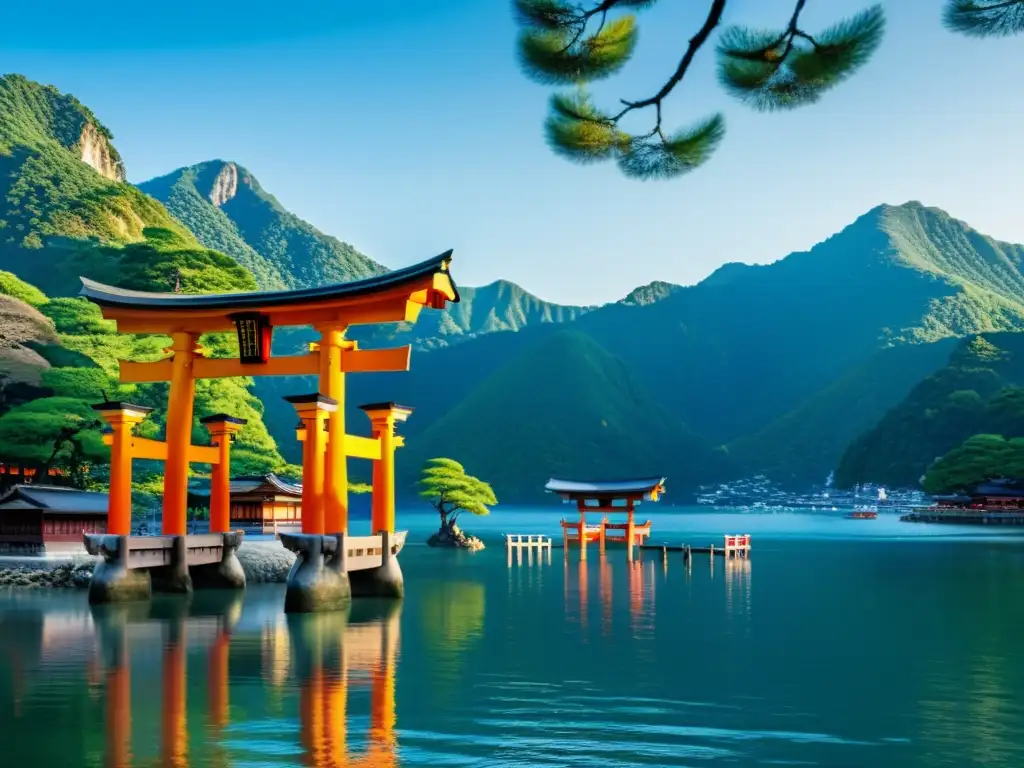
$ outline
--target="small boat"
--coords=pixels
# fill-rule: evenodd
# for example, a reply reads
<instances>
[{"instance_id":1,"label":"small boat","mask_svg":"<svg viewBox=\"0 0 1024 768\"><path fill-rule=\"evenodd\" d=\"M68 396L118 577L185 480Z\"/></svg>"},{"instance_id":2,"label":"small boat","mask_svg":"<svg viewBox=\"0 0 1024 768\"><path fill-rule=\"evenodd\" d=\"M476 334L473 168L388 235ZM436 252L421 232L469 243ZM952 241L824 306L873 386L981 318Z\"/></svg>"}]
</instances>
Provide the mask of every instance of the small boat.
<instances>
[{"instance_id":1,"label":"small boat","mask_svg":"<svg viewBox=\"0 0 1024 768\"><path fill-rule=\"evenodd\" d=\"M845 516L848 519L876 519L878 515L877 510L867 507L859 507L856 508Z\"/></svg>"}]
</instances>

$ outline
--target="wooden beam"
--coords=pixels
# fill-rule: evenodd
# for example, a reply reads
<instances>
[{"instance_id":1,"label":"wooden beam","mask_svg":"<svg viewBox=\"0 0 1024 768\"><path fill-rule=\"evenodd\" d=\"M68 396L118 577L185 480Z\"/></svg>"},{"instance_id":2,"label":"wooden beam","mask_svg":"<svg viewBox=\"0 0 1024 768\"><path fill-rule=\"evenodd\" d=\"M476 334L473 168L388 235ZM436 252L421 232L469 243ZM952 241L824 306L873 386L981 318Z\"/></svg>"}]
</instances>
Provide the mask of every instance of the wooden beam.
<instances>
[{"instance_id":1,"label":"wooden beam","mask_svg":"<svg viewBox=\"0 0 1024 768\"><path fill-rule=\"evenodd\" d=\"M265 363L243 364L237 358L197 358L194 363L194 378L201 379L253 376L308 375L319 373L319 354L272 357Z\"/></svg>"},{"instance_id":2,"label":"wooden beam","mask_svg":"<svg viewBox=\"0 0 1024 768\"><path fill-rule=\"evenodd\" d=\"M143 362L119 361L120 373L120 382L125 383L144 383L170 381L171 375L171 361L168 359L155 362Z\"/></svg>"},{"instance_id":3,"label":"wooden beam","mask_svg":"<svg viewBox=\"0 0 1024 768\"><path fill-rule=\"evenodd\" d=\"M381 447L379 439L352 435L346 435L345 440L345 455L351 457L372 460L379 460L381 457Z\"/></svg>"},{"instance_id":4,"label":"wooden beam","mask_svg":"<svg viewBox=\"0 0 1024 768\"><path fill-rule=\"evenodd\" d=\"M265 364L243 364L236 358L196 358L193 364L193 375L195 379L204 379L253 376L316 375L320 371L320 358L318 352L301 355L271 357ZM411 345L401 347L365 350L346 350L341 353L342 372L402 372L410 370ZM172 366L170 359L153 362L119 361L121 383L146 383L170 381Z\"/></svg>"},{"instance_id":5,"label":"wooden beam","mask_svg":"<svg viewBox=\"0 0 1024 768\"><path fill-rule=\"evenodd\" d=\"M149 460L166 461L167 455L167 447L166 442L132 436L129 447L131 458ZM192 445L189 449L188 458L190 463L199 463L218 464L220 460L217 446L206 446ZM108 445L112 444L113 436L106 433L103 437L103 442Z\"/></svg>"},{"instance_id":6,"label":"wooden beam","mask_svg":"<svg viewBox=\"0 0 1024 768\"><path fill-rule=\"evenodd\" d=\"M403 372L409 370L411 351L411 345L406 345L401 347L380 349L356 350L345 350L341 354L342 371L347 373L362 372Z\"/></svg>"}]
</instances>

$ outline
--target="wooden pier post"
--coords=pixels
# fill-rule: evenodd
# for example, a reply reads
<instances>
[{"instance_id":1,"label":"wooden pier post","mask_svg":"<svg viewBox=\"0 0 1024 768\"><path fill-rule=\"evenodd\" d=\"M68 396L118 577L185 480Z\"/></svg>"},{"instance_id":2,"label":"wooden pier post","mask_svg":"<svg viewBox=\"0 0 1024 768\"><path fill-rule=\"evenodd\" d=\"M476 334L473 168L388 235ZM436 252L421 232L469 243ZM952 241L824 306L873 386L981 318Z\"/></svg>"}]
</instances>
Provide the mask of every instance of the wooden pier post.
<instances>
[{"instance_id":1,"label":"wooden pier post","mask_svg":"<svg viewBox=\"0 0 1024 768\"><path fill-rule=\"evenodd\" d=\"M606 541L606 533L607 517L603 516L600 523L599 542L599 550L601 555L605 555Z\"/></svg>"},{"instance_id":2,"label":"wooden pier post","mask_svg":"<svg viewBox=\"0 0 1024 768\"><path fill-rule=\"evenodd\" d=\"M635 535L634 506L632 500L627 502L628 517L627 518L627 558L631 563L635 557L633 553Z\"/></svg>"}]
</instances>

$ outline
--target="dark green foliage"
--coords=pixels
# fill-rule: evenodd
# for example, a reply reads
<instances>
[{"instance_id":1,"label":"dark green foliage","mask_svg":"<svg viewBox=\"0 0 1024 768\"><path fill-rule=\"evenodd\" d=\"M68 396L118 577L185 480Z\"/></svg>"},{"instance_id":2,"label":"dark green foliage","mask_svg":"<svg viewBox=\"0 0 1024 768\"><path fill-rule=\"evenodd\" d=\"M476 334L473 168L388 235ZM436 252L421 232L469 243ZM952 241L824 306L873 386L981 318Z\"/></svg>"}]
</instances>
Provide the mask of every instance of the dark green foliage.
<instances>
[{"instance_id":1,"label":"dark green foliage","mask_svg":"<svg viewBox=\"0 0 1024 768\"><path fill-rule=\"evenodd\" d=\"M176 171L171 174L141 184L139 188L163 202L173 214L188 225L203 244L223 251L254 274L261 288L294 288L350 281L381 273L387 270L347 244L323 233L284 209L274 197L263 189L252 173L238 164L220 161L212 161Z\"/></svg>"},{"instance_id":2,"label":"dark green foliage","mask_svg":"<svg viewBox=\"0 0 1024 768\"><path fill-rule=\"evenodd\" d=\"M115 322L103 319L100 308L95 304L76 298L56 298L49 301L44 308L44 314L52 320L58 333L79 335L94 334L109 334L115 332Z\"/></svg>"},{"instance_id":3,"label":"dark green foliage","mask_svg":"<svg viewBox=\"0 0 1024 768\"><path fill-rule=\"evenodd\" d=\"M665 409L654 402L624 364L611 355L584 333L562 329L535 343L487 376L468 396L421 433L409 437L408 446L399 457L402 490L410 490L424 461L438 453L463 457L470 471L487 478L501 498L518 502L545 500L543 486L550 476L609 478L666 473L682 494L713 461L711 449Z\"/></svg>"},{"instance_id":4,"label":"dark green foliage","mask_svg":"<svg viewBox=\"0 0 1024 768\"><path fill-rule=\"evenodd\" d=\"M257 285L250 272L230 258L215 251L199 249L183 241L171 230L145 229L146 242L131 244L119 249L105 249L119 261L117 286L136 290L167 291L178 289L182 293L223 293L256 290Z\"/></svg>"},{"instance_id":5,"label":"dark green foliage","mask_svg":"<svg viewBox=\"0 0 1024 768\"><path fill-rule=\"evenodd\" d=\"M113 390L113 383L110 377L100 368L93 363L91 367L79 368L51 368L42 373L42 384L57 396L75 398L91 404L102 402L106 399L104 394Z\"/></svg>"},{"instance_id":6,"label":"dark green foliage","mask_svg":"<svg viewBox=\"0 0 1024 768\"><path fill-rule=\"evenodd\" d=\"M928 493L941 494L969 492L979 484L997 478L1024 478L1024 437L1007 439L997 434L978 434L969 438L933 464L924 477L923 486Z\"/></svg>"},{"instance_id":7,"label":"dark green foliage","mask_svg":"<svg viewBox=\"0 0 1024 768\"><path fill-rule=\"evenodd\" d=\"M744 103L762 111L794 108L815 102L826 92L851 75L867 61L880 44L884 32L885 18L881 6L877 5L812 37L797 27L795 17L789 29L780 31L756 31L741 27L732 27L724 31L719 42L719 79L725 89Z\"/></svg>"},{"instance_id":8,"label":"dark green foliage","mask_svg":"<svg viewBox=\"0 0 1024 768\"><path fill-rule=\"evenodd\" d=\"M87 403L72 397L48 397L29 402L11 409L0 418L0 457L38 467L44 473L51 468L60 468L68 471L79 486L84 484L84 464L107 460L110 453L102 441L100 421Z\"/></svg>"},{"instance_id":9,"label":"dark green foliage","mask_svg":"<svg viewBox=\"0 0 1024 768\"><path fill-rule=\"evenodd\" d=\"M948 365L918 384L903 401L890 410L879 423L852 442L839 463L836 474L836 483L845 487L860 482L876 482L899 486L915 486L931 463L976 433L989 432L1007 437L1024 437L1024 412L1020 410L1021 394L1017 388L1024 385L1024 334L993 334L964 341L953 354Z\"/></svg>"},{"instance_id":10,"label":"dark green foliage","mask_svg":"<svg viewBox=\"0 0 1024 768\"><path fill-rule=\"evenodd\" d=\"M947 0L943 21L951 31L977 37L1009 36L1024 32L1024 0Z\"/></svg>"}]
</instances>

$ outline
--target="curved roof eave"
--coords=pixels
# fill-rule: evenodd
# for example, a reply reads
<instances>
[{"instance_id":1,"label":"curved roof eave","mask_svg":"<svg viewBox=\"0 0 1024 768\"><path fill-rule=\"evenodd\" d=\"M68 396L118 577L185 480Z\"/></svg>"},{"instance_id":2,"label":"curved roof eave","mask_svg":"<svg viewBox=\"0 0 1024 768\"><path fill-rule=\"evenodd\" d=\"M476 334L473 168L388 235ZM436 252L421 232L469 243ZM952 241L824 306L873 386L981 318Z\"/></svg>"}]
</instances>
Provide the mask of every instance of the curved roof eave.
<instances>
[{"instance_id":1,"label":"curved roof eave","mask_svg":"<svg viewBox=\"0 0 1024 768\"><path fill-rule=\"evenodd\" d=\"M545 490L551 493L584 495L582 494L607 495L649 493L665 485L666 477L650 477L615 481L577 481L551 478L545 486Z\"/></svg>"},{"instance_id":2,"label":"curved roof eave","mask_svg":"<svg viewBox=\"0 0 1024 768\"><path fill-rule=\"evenodd\" d=\"M364 279L343 283L294 290L211 294L188 294L135 291L102 284L80 276L83 288L78 294L101 306L141 309L174 308L190 309L237 310L284 306L312 301L355 297L392 289L407 281L413 281L442 272L447 273L447 264L452 259L452 249L442 254L409 267ZM448 273L454 294L453 303L459 303L460 297L455 282Z\"/></svg>"}]
</instances>

